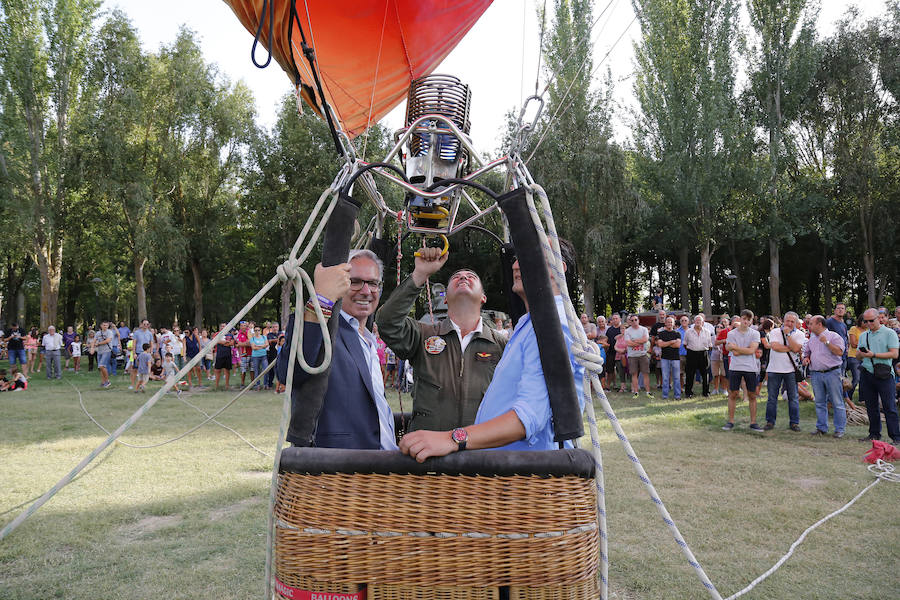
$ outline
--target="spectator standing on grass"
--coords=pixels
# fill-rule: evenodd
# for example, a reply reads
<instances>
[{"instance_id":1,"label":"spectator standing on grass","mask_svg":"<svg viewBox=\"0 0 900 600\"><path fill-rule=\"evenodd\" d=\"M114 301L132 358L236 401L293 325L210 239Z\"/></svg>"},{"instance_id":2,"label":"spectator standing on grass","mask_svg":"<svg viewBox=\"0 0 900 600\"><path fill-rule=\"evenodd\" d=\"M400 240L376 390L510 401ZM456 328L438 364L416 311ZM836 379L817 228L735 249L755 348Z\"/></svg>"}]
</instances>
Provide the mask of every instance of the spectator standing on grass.
<instances>
[{"instance_id":1,"label":"spectator standing on grass","mask_svg":"<svg viewBox=\"0 0 900 600\"><path fill-rule=\"evenodd\" d=\"M251 377L254 379L258 378L263 371L268 367L267 353L268 345L268 339L263 335L261 327L255 327L253 334L249 339L251 346ZM263 383L260 379L256 384L253 389L259 391L262 389Z\"/></svg>"},{"instance_id":2,"label":"spectator standing on grass","mask_svg":"<svg viewBox=\"0 0 900 600\"><path fill-rule=\"evenodd\" d=\"M737 400L740 395L742 381L746 386L751 423L749 427L752 432L760 432L764 430L756 423L756 393L759 369L756 353L760 340L760 336L758 331L750 327L754 317L753 312L745 308L741 313L739 327L727 332L725 350L731 354L729 373L728 420L722 429L730 432L734 427L734 417Z\"/></svg>"},{"instance_id":3,"label":"spectator standing on grass","mask_svg":"<svg viewBox=\"0 0 900 600\"><path fill-rule=\"evenodd\" d=\"M63 347L63 339L61 335L57 333L55 327L51 325L48 328L48 332L43 336L42 343L44 348L46 361L46 373L47 379L55 378L62 379L62 374L60 357L60 353Z\"/></svg>"},{"instance_id":4,"label":"spectator standing on grass","mask_svg":"<svg viewBox=\"0 0 900 600\"><path fill-rule=\"evenodd\" d=\"M37 358L40 341L37 327L33 327L25 338L24 345L27 357L27 365L24 371L33 373L35 362ZM3 336L2 332L0 332L0 338L4 337Z\"/></svg>"},{"instance_id":5,"label":"spectator standing on grass","mask_svg":"<svg viewBox=\"0 0 900 600\"><path fill-rule=\"evenodd\" d=\"M704 325L704 319L702 314L698 314L694 318L693 326L686 329L683 336L684 341L683 345L687 352L686 360L687 370L685 378L685 388L687 397L693 397L693 387L695 380L695 376L698 372L701 378L702 392L703 397L709 397L709 386L708 367L709 351L713 343L712 337Z\"/></svg>"},{"instance_id":6,"label":"spectator standing on grass","mask_svg":"<svg viewBox=\"0 0 900 600\"><path fill-rule=\"evenodd\" d=\"M675 321L678 326L675 330L679 333L681 340L681 344L678 349L679 353L680 381L683 390L687 389L685 384L685 380L687 356L687 347L685 341L685 333L690 327L691 322L689 317L686 315L682 315Z\"/></svg>"},{"instance_id":7,"label":"spectator standing on grass","mask_svg":"<svg viewBox=\"0 0 900 600\"><path fill-rule=\"evenodd\" d=\"M226 322L220 324L219 332L223 334L217 343L215 349L215 360L214 364L215 378L216 383L215 390L219 391L219 384L223 370L225 377L225 389L228 390L231 370L233 365L232 358L232 351L234 343L234 337L226 329Z\"/></svg>"},{"instance_id":8,"label":"spectator standing on grass","mask_svg":"<svg viewBox=\"0 0 900 600\"><path fill-rule=\"evenodd\" d=\"M75 338L76 334L74 327L70 325L62 335L63 344L66 355L65 356L65 363L64 368L69 370L69 361L72 357L71 352L71 345Z\"/></svg>"},{"instance_id":9,"label":"spectator standing on grass","mask_svg":"<svg viewBox=\"0 0 900 600\"><path fill-rule=\"evenodd\" d=\"M279 326L277 322L271 323L266 332L267 346L267 352L266 357L269 365L277 361L278 351ZM264 384L264 389L269 390L273 389L275 377L275 368L266 373Z\"/></svg>"},{"instance_id":10,"label":"spectator standing on grass","mask_svg":"<svg viewBox=\"0 0 900 600\"><path fill-rule=\"evenodd\" d=\"M199 327L194 327L184 336L184 351L186 362L189 362L200 353L201 341ZM203 387L203 383L200 364L198 363L188 371L187 375L188 387L192 387L192 374L196 379L196 387Z\"/></svg>"},{"instance_id":11,"label":"spectator standing on grass","mask_svg":"<svg viewBox=\"0 0 900 600\"><path fill-rule=\"evenodd\" d=\"M633 398L639 398L638 373L643 374L646 395L648 399L654 398L649 389L650 382L649 371L649 358L648 354L649 334L647 328L641 326L637 315L631 314L628 319L628 325L623 334L627 348L626 352L629 370L631 374Z\"/></svg>"},{"instance_id":12,"label":"spectator standing on grass","mask_svg":"<svg viewBox=\"0 0 900 600\"><path fill-rule=\"evenodd\" d=\"M810 321L810 337L803 351L803 363L809 366L810 380L814 394L816 414L816 428L812 435L823 436L828 434L828 403L832 404L833 412L834 438L843 438L846 422L846 411L844 403L840 369L843 361L844 351L844 340L839 334L827 328L826 319L820 315L814 315Z\"/></svg>"},{"instance_id":13,"label":"spectator standing on grass","mask_svg":"<svg viewBox=\"0 0 900 600\"><path fill-rule=\"evenodd\" d=\"M147 319L143 319L140 324L139 328L135 329L131 334L134 341L136 350L140 351L145 343L150 343L150 353L153 354L156 344L155 337L150 328L150 323Z\"/></svg>"},{"instance_id":14,"label":"spectator standing on grass","mask_svg":"<svg viewBox=\"0 0 900 600\"><path fill-rule=\"evenodd\" d=\"M590 319L586 313L582 313L580 317L581 322L586 335L587 339L591 341L595 341L598 334L597 327Z\"/></svg>"},{"instance_id":15,"label":"spectator standing on grass","mask_svg":"<svg viewBox=\"0 0 900 600\"><path fill-rule=\"evenodd\" d=\"M872 307L863 312L862 321L867 329L860 337L856 355L861 364L859 387L859 398L865 403L869 420L869 435L859 441L879 440L881 436L881 409L883 409L889 436L894 444L900 444L900 420L897 407L892 361L897 359L900 341L896 332L881 324L878 312Z\"/></svg>"},{"instance_id":16,"label":"spectator standing on grass","mask_svg":"<svg viewBox=\"0 0 900 600\"><path fill-rule=\"evenodd\" d=\"M613 312L610 317L609 321L609 325L606 329L607 340L609 347L605 368L608 378L607 383L610 390L615 390L616 386L619 381L617 377L617 369L622 374L619 392L624 392L624 369L621 365L621 358L616 344L621 335L621 316L617 313Z\"/></svg>"},{"instance_id":17,"label":"spectator standing on grass","mask_svg":"<svg viewBox=\"0 0 900 600\"><path fill-rule=\"evenodd\" d=\"M142 392L146 392L146 385L150 377L150 371L153 360L151 352L151 344L148 342L144 342L136 359L136 364L137 380L135 388L135 393Z\"/></svg>"},{"instance_id":18,"label":"spectator standing on grass","mask_svg":"<svg viewBox=\"0 0 900 600\"><path fill-rule=\"evenodd\" d=\"M806 340L804 333L798 326L800 318L796 312L790 311L785 314L781 327L772 329L766 338L770 351L766 369L767 379L766 430L774 429L776 421L779 397L783 388L787 391L790 430L800 432L799 417L799 396L796 370L800 365L800 353Z\"/></svg>"},{"instance_id":19,"label":"spectator standing on grass","mask_svg":"<svg viewBox=\"0 0 900 600\"><path fill-rule=\"evenodd\" d=\"M860 375L860 362L857 356L857 350L860 335L865 331L861 316L856 319L856 323L849 328L848 333L847 368L851 378L851 383L850 388L847 392L846 397L852 401L853 395L857 388Z\"/></svg>"},{"instance_id":20,"label":"spectator standing on grass","mask_svg":"<svg viewBox=\"0 0 900 600\"><path fill-rule=\"evenodd\" d=\"M26 335L25 331L19 327L17 323L13 323L11 328L6 333L6 337L2 339L7 345L7 350L10 367L14 367L18 363L20 367L27 376L28 361L24 343Z\"/></svg>"},{"instance_id":21,"label":"spectator standing on grass","mask_svg":"<svg viewBox=\"0 0 900 600\"><path fill-rule=\"evenodd\" d=\"M847 364L849 345L849 334L847 326L845 323L846 305L842 302L838 302L835 306L833 313L826 321L826 325L827 329L836 333L841 337L844 343L844 351L842 357L842 362L839 372L839 376L843 377L847 370ZM843 397L848 397L847 392L842 390Z\"/></svg>"},{"instance_id":22,"label":"spectator standing on grass","mask_svg":"<svg viewBox=\"0 0 900 600\"><path fill-rule=\"evenodd\" d=\"M94 346L94 339L96 335L95 330L91 329L87 331L85 344L84 348L86 349L88 358L89 367L88 372L93 371L97 356L96 355L96 350Z\"/></svg>"},{"instance_id":23,"label":"spectator standing on grass","mask_svg":"<svg viewBox=\"0 0 900 600\"><path fill-rule=\"evenodd\" d=\"M101 377L101 387L106 388L110 386L109 376L110 362L112 355L112 345L116 335L110 330L108 321L102 321L100 324L100 330L94 335L92 347L96 353L98 369Z\"/></svg>"},{"instance_id":24,"label":"spectator standing on grass","mask_svg":"<svg viewBox=\"0 0 900 600\"><path fill-rule=\"evenodd\" d=\"M83 345L80 336L76 334L75 338L71 345L71 354L73 362L73 368L76 375L80 369L80 363L82 352L82 347Z\"/></svg>"},{"instance_id":25,"label":"spectator standing on grass","mask_svg":"<svg viewBox=\"0 0 900 600\"><path fill-rule=\"evenodd\" d=\"M682 345L682 335L674 329L674 317L669 316L665 318L663 329L656 331L657 346L662 350L660 359L662 371L662 396L664 400L668 399L670 383L673 389L675 400L681 400L680 363L679 350Z\"/></svg>"}]
</instances>

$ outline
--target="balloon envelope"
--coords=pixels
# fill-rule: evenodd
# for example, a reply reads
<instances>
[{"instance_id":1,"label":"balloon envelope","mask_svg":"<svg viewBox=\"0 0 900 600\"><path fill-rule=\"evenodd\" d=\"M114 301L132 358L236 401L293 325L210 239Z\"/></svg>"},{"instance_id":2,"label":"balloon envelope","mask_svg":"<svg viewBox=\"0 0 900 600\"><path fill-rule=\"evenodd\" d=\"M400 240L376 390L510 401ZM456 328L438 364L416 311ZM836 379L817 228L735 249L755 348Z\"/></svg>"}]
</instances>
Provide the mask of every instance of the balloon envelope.
<instances>
[{"instance_id":1,"label":"balloon envelope","mask_svg":"<svg viewBox=\"0 0 900 600\"><path fill-rule=\"evenodd\" d=\"M292 0L272 0L274 10L272 56L288 74L293 84L299 75L303 99L321 114L313 77L301 46L300 25L314 54L326 98L344 129L351 137L357 135L384 116L404 99L411 81L432 72L460 41L490 4L492 0L295 0L297 18L291 25L290 12ZM225 0L248 31L256 34L264 0ZM268 43L269 22L267 6L256 61L264 60Z\"/></svg>"}]
</instances>

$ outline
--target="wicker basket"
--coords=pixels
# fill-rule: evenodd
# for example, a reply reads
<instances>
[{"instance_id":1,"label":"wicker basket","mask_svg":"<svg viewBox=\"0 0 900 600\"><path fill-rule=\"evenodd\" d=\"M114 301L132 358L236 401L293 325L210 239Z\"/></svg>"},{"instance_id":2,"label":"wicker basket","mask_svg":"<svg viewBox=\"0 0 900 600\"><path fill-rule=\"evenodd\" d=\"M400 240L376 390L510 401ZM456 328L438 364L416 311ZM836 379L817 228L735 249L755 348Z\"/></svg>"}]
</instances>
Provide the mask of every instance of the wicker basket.
<instances>
[{"instance_id":1,"label":"wicker basket","mask_svg":"<svg viewBox=\"0 0 900 600\"><path fill-rule=\"evenodd\" d=\"M391 452L290 448L283 453L276 501L275 572L280 584L301 590L357 595L372 600L410 600L422 598L442 600L497 599L501 588L509 588L509 597L533 600L598 598L597 575L599 545L593 465L590 455L580 449L545 452L464 452L419 464L407 457Z\"/></svg>"}]
</instances>

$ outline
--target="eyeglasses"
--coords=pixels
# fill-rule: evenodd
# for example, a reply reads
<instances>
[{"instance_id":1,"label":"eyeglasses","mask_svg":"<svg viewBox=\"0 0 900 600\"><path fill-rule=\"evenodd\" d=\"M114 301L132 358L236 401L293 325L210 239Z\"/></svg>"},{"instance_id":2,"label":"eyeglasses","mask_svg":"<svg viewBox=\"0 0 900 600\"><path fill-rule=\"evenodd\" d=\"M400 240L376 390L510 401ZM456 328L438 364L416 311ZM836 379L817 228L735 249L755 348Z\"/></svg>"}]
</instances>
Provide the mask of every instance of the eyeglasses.
<instances>
[{"instance_id":1,"label":"eyeglasses","mask_svg":"<svg viewBox=\"0 0 900 600\"><path fill-rule=\"evenodd\" d=\"M380 289L381 282L377 280L367 280L356 278L350 278L350 289L354 291L361 290L364 284L369 286L370 290L376 291Z\"/></svg>"},{"instance_id":2,"label":"eyeglasses","mask_svg":"<svg viewBox=\"0 0 900 600\"><path fill-rule=\"evenodd\" d=\"M876 319L862 319L862 322L865 323L872 323L876 322Z\"/></svg>"}]
</instances>

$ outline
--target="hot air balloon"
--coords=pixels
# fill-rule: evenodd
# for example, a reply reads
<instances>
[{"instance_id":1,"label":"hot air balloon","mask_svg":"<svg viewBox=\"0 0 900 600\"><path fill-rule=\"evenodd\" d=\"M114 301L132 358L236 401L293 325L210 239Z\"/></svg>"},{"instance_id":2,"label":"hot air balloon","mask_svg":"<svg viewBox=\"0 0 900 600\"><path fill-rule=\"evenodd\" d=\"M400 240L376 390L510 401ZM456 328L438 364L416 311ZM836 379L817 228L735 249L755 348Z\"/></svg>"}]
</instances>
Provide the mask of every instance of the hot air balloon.
<instances>
[{"instance_id":1,"label":"hot air balloon","mask_svg":"<svg viewBox=\"0 0 900 600\"><path fill-rule=\"evenodd\" d=\"M558 446L583 434L582 416L570 368L558 359L568 356L553 297L535 290L551 289L541 242L526 201L526 187L534 183L518 152L539 117L520 125L508 154L489 162L473 147L469 134L470 89L460 78L432 73L487 8L491 1L378 0L354 2L249 0L225 0L254 38L254 60L260 67L273 57L297 87L299 96L330 123L344 166L317 206L328 204L321 259L325 266L345 262L351 245L391 249L384 241L388 220L400 220L397 239L407 232L446 239L495 211L503 211L506 243L500 248L507 271L517 258L526 284L552 409L554 430ZM277 452L270 517L269 569L276 596L284 598L398 599L403 598L597 598L601 593L601 536L595 460L586 450L465 452L419 463L396 452L311 447L328 380L327 369L307 379L285 401L294 437L310 441ZM406 98L406 125L395 134L395 145L376 163L356 158L351 140ZM351 238L363 195L376 207L376 218L355 242ZM477 180L493 169L506 169L508 188L502 194ZM379 181L404 190L403 206L389 207L378 190ZM307 368L297 348L296 327L289 358ZM299 239L284 270L296 270Z\"/></svg>"}]
</instances>

